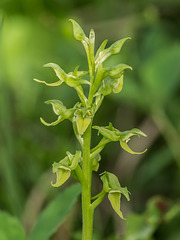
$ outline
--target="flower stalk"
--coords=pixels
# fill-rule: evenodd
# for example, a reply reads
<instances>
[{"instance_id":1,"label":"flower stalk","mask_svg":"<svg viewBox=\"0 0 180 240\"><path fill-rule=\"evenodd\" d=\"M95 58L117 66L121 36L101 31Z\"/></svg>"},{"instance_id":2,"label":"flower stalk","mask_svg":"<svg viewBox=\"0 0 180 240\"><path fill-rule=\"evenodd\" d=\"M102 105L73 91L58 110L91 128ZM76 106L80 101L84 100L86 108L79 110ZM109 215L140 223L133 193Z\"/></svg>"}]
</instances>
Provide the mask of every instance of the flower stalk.
<instances>
[{"instance_id":1,"label":"flower stalk","mask_svg":"<svg viewBox=\"0 0 180 240\"><path fill-rule=\"evenodd\" d=\"M73 72L66 73L61 67L54 63L43 65L46 67L51 67L55 72L58 79L55 83L48 83L34 78L34 80L52 87L57 87L64 84L75 89L79 98L80 102L76 103L73 107L69 109L59 100L50 100L45 103L51 104L54 112L58 117L56 121L48 123L40 117L42 123L47 126L55 126L64 120L68 120L72 122L74 133L80 145L81 150L73 154L67 151L67 156L63 159L53 164L53 173L57 175L56 182L51 185L57 187L61 186L72 175L75 179L79 181L82 187L82 240L92 240L93 232L93 215L95 210L107 195L111 205L120 218L124 219L123 215L120 209L120 205L121 195L124 195L129 202L129 192L126 187L121 187L118 179L113 173L107 172L100 174L100 178L103 184L102 191L93 198L91 194L92 172L98 170L101 157L100 153L109 142L115 141L119 141L122 149L132 154L142 154L133 151L127 144L132 136L141 136L146 137L146 134L136 128L122 132L114 127L111 123L107 127L92 126L94 117L101 105L105 96L121 92L123 85L123 80L124 72L128 69L132 70L131 67L125 64L121 64L107 68L103 68L103 62L108 58L115 54L119 53L123 45L129 38L125 38L117 41L108 48L106 48L107 40L103 42L94 55L95 43L95 34L93 29L90 30L89 38L85 35L84 31L76 21L70 19L73 26L73 31L75 39L81 42L85 50L89 67L88 71L79 71L78 65ZM95 147L91 148L91 135L92 129L98 130L98 133L102 135L102 139ZM84 83L89 86L89 91L88 96L85 96L83 88ZM84 77L89 74L89 81Z\"/></svg>"}]
</instances>

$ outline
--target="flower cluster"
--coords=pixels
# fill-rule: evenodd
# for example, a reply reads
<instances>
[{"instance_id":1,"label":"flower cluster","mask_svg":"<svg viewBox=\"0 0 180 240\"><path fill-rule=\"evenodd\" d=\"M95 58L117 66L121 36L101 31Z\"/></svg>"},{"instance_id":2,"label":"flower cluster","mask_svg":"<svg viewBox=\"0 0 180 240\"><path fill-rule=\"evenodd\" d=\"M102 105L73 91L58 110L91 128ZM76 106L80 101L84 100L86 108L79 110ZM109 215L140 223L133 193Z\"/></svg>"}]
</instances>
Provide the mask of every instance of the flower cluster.
<instances>
[{"instance_id":1,"label":"flower cluster","mask_svg":"<svg viewBox=\"0 0 180 240\"><path fill-rule=\"evenodd\" d=\"M61 186L70 176L72 174L83 186L88 187L89 185L87 178L91 179L92 171L98 171L99 165L101 158L100 154L107 143L114 141L119 141L121 148L132 154L140 154L144 152L134 152L127 144L132 136L141 136L146 137L146 134L136 128L122 132L113 127L111 123L107 127L92 126L103 136L98 145L87 151L86 145L89 137L84 134L91 128L95 114L101 105L105 96L115 93L116 94L122 91L123 85L123 80L124 74L127 69L132 70L130 66L122 63L108 68L103 66L104 61L113 55L118 54L120 51L123 45L129 38L125 38L117 41L107 48L106 49L107 39L102 43L96 53L94 55L95 35L93 28L90 30L89 39L85 34L79 24L75 21L71 19L75 39L79 41L83 44L87 57L89 67L89 71L80 71L78 66L71 72L67 73L58 65L54 63L45 64L44 67L49 67L53 69L58 79L55 83L49 83L37 79L33 79L48 86L57 87L64 83L70 87L74 88L78 95L80 102L76 103L72 108L67 109L65 105L59 100L56 99L47 101L44 103L51 104L54 112L58 117L56 121L48 123L40 117L40 119L43 124L47 126L54 126L66 119L71 121L75 135L81 146L82 151L77 151L74 155L68 152L66 157L60 161L53 164L53 171L56 175L56 182L51 184L55 187ZM101 192L94 197L91 198L92 201L89 207L94 208L102 201L107 194L113 208L120 217L124 218L120 209L120 201L121 195L124 195L129 202L129 193L126 187L122 188L117 178L113 173L105 172L100 175L100 177L103 183L103 188ZM83 86L85 84L89 86L89 92L88 96L85 96ZM84 169L83 166L84 166L90 169ZM87 160L87 164L82 163ZM89 78L85 79L88 74ZM86 171L89 174L86 176Z\"/></svg>"}]
</instances>

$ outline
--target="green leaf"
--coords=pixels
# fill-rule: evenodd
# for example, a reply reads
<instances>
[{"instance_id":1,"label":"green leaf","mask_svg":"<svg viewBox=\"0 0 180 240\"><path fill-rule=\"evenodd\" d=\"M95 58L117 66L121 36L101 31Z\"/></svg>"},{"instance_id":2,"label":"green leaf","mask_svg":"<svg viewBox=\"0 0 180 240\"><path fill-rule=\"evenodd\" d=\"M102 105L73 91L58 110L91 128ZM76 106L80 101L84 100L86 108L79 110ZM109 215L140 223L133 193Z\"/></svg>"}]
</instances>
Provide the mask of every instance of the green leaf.
<instances>
[{"instance_id":1,"label":"green leaf","mask_svg":"<svg viewBox=\"0 0 180 240\"><path fill-rule=\"evenodd\" d=\"M123 215L120 209L120 205L121 193L120 193L117 191L112 191L114 192L109 192L108 197L109 200L112 206L112 207L117 214L118 214L120 218L124 219Z\"/></svg>"},{"instance_id":2,"label":"green leaf","mask_svg":"<svg viewBox=\"0 0 180 240\"><path fill-rule=\"evenodd\" d=\"M25 240L25 233L22 226L17 218L16 218L5 212L1 211L0 212L0 239L3 240Z\"/></svg>"},{"instance_id":3,"label":"green leaf","mask_svg":"<svg viewBox=\"0 0 180 240\"><path fill-rule=\"evenodd\" d=\"M80 26L75 20L71 19L69 19L73 25L73 31L75 39L79 41L86 41L86 43L88 39L85 34L83 30Z\"/></svg>"},{"instance_id":4,"label":"green leaf","mask_svg":"<svg viewBox=\"0 0 180 240\"><path fill-rule=\"evenodd\" d=\"M33 229L28 238L28 240L48 240L56 231L65 218L69 213L77 200L77 198L81 192L81 188L80 184L76 184L71 186L67 189L59 194L45 209L40 215ZM21 239L17 238L15 238L19 240Z\"/></svg>"}]
</instances>

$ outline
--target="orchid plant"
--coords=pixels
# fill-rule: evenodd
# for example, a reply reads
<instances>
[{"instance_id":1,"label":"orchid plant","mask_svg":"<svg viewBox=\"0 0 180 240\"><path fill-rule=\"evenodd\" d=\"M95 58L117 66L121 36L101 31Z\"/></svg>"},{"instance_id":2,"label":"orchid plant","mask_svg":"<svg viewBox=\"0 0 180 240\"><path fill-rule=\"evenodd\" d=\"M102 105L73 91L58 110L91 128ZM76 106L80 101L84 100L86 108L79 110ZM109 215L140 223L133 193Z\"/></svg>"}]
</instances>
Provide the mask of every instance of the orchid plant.
<instances>
[{"instance_id":1,"label":"orchid plant","mask_svg":"<svg viewBox=\"0 0 180 240\"><path fill-rule=\"evenodd\" d=\"M71 175L80 182L82 189L82 214L83 218L82 237L83 240L91 240L93 232L93 217L94 211L107 195L111 205L120 218L124 219L123 215L120 209L120 199L123 194L129 202L129 192L126 187L121 186L117 177L112 173L106 171L100 174L100 178L103 184L102 191L95 196L91 195L92 173L93 171L97 172L101 158L101 152L108 143L114 141L119 141L122 149L132 154L140 154L144 152L135 152L128 146L128 142L133 135L146 137L146 134L135 128L131 130L121 131L113 127L111 123L106 127L93 126L93 120L103 101L104 97L110 94L116 94L122 91L124 71L128 69L133 70L130 66L121 63L117 65L109 67L104 67L103 62L111 56L119 53L124 43L130 38L128 37L117 41L106 49L107 40L103 41L96 53L94 53L95 39L95 34L93 29L90 30L89 39L85 34L83 30L76 21L70 19L73 29L75 39L81 42L85 50L89 67L88 71L81 71L78 66L71 72L67 73L58 65L54 63L49 63L43 66L52 68L55 72L58 79L55 83L49 83L36 79L35 81L51 86L57 87L64 83L75 89L79 98L79 102L75 104L72 108L67 109L65 105L59 100L54 99L44 102L52 105L53 111L58 117L56 121L48 123L40 117L41 122L47 126L53 126L58 124L62 121L66 119L72 122L73 129L81 150L78 150L73 154L67 151L65 158L58 162L54 162L52 170L56 175L56 183L51 183L53 187L60 187ZM99 143L95 147L91 148L91 130L95 128L102 137ZM83 87L85 83L89 88L88 96L85 95Z\"/></svg>"}]
</instances>

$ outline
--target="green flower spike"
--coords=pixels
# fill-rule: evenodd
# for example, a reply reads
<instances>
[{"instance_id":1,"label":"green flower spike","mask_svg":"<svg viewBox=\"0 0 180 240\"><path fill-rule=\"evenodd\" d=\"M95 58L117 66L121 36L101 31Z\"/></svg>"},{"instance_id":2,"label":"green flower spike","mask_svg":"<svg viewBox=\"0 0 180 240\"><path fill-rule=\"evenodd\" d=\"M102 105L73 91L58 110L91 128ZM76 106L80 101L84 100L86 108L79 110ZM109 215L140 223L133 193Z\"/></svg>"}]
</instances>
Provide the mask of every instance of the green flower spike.
<instances>
[{"instance_id":1,"label":"green flower spike","mask_svg":"<svg viewBox=\"0 0 180 240\"><path fill-rule=\"evenodd\" d=\"M129 197L129 192L126 187L124 188L122 188L117 177L113 174L109 172L105 172L101 174L101 179L103 183L103 189L107 194L108 192L108 198L111 204L111 205L117 214L123 219L124 219L123 215L120 209L120 205L121 195L123 194L129 202L130 198Z\"/></svg>"},{"instance_id":2,"label":"green flower spike","mask_svg":"<svg viewBox=\"0 0 180 240\"><path fill-rule=\"evenodd\" d=\"M48 123L41 118L40 119L43 124L47 126L52 126L56 125L62 121L66 119L72 120L72 119L74 112L77 109L72 108L70 109L66 109L66 108L61 101L57 100L49 100L44 103L48 104L52 104L54 113L59 116L57 120L51 123Z\"/></svg>"},{"instance_id":3,"label":"green flower spike","mask_svg":"<svg viewBox=\"0 0 180 240\"><path fill-rule=\"evenodd\" d=\"M138 136L142 136L146 137L147 135L138 129L135 128L131 130L126 130L128 131L121 132L117 129L114 128L110 122L109 126L105 127L93 126L93 128L98 130L100 134L111 141L120 141L120 144L123 149L128 152L132 154L140 154L144 153L147 149L145 151L141 152L135 152L131 150L127 143L130 139L130 137L137 135Z\"/></svg>"},{"instance_id":4,"label":"green flower spike","mask_svg":"<svg viewBox=\"0 0 180 240\"><path fill-rule=\"evenodd\" d=\"M58 187L62 185L70 176L71 175L71 171L76 169L77 166L81 159L81 151L76 151L76 153L77 154L73 155L69 152L67 152L67 156L59 162L58 163L56 162L53 163L53 168L52 172L57 174L56 182L53 184L51 181L51 185L54 187Z\"/></svg>"}]
</instances>

